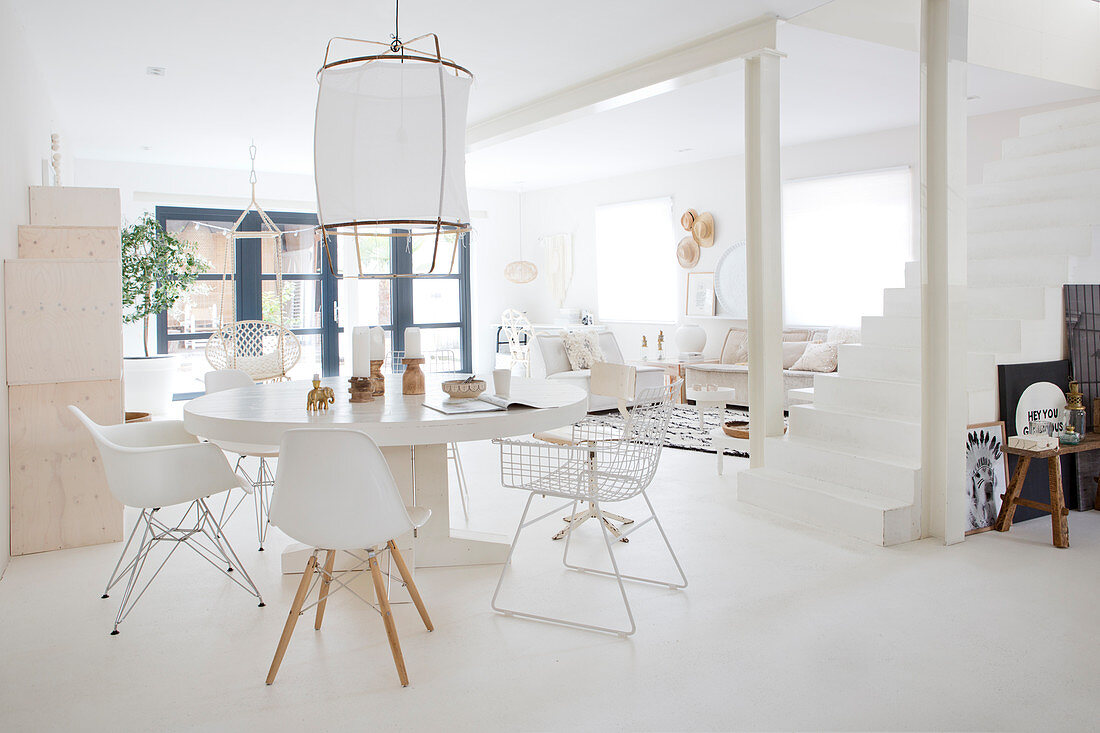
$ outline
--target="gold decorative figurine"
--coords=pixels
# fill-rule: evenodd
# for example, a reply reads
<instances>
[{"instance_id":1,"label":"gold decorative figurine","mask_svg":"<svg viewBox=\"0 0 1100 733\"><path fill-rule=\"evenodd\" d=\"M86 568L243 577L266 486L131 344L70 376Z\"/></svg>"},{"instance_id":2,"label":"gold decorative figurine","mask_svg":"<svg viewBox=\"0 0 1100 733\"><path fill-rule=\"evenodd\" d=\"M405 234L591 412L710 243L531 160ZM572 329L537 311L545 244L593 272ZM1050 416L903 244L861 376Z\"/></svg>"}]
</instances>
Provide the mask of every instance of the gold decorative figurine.
<instances>
[{"instance_id":1,"label":"gold decorative figurine","mask_svg":"<svg viewBox=\"0 0 1100 733\"><path fill-rule=\"evenodd\" d=\"M663 330L659 330L657 341L657 360L659 361L663 360L664 356L664 337Z\"/></svg>"},{"instance_id":2,"label":"gold decorative figurine","mask_svg":"<svg viewBox=\"0 0 1100 733\"><path fill-rule=\"evenodd\" d=\"M307 412L318 412L327 411L328 405L335 402L335 394L331 387L320 387L320 376L316 374L313 377L313 388L309 393L307 397Z\"/></svg>"}]
</instances>

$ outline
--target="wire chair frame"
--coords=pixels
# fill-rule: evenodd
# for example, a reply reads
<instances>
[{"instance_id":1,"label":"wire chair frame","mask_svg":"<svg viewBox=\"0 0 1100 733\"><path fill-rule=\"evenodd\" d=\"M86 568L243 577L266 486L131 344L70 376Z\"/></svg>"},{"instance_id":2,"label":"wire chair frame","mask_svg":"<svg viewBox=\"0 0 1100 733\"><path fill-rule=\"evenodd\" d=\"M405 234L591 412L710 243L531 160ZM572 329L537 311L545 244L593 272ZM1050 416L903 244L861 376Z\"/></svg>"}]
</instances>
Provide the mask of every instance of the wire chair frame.
<instances>
[{"instance_id":1,"label":"wire chair frame","mask_svg":"<svg viewBox=\"0 0 1100 733\"><path fill-rule=\"evenodd\" d=\"M672 589L685 589L688 580L649 498L645 492L655 475L673 409L674 395L679 394L679 380L672 384L648 389L640 393L617 435L609 435L607 421L591 417L574 426L574 439L589 440L587 445L560 445L526 440L506 439L493 440L501 449L501 477L504 486L526 490L530 493L491 601L491 607L499 613L581 629L627 636L634 634L637 628L623 580L662 585ZM521 533L526 528L569 507L574 515L580 502L589 502L596 514L612 567L610 571L574 564L569 561L572 532L567 534L562 560L566 569L616 578L629 624L625 627L603 626L507 608L497 603ZM622 574L612 546L623 546L613 540L627 537L651 521L656 526L680 577L678 582ZM618 537L613 538L601 502L623 501L641 495L650 511L649 516L634 523ZM562 497L567 502L531 520L527 520L535 495Z\"/></svg>"}]
</instances>

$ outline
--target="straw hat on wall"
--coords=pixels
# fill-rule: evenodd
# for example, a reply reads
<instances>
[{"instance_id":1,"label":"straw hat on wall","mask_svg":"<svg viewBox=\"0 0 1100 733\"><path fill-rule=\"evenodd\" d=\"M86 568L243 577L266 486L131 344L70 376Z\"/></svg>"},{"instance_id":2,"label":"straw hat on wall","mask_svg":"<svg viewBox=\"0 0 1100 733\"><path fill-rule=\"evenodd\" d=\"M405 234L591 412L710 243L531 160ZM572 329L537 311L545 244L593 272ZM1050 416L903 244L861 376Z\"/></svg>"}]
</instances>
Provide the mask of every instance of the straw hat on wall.
<instances>
[{"instance_id":1,"label":"straw hat on wall","mask_svg":"<svg viewBox=\"0 0 1100 733\"><path fill-rule=\"evenodd\" d=\"M709 212L705 212L695 217L691 230L692 236L699 247L711 247L714 243L714 221L712 216Z\"/></svg>"},{"instance_id":2,"label":"straw hat on wall","mask_svg":"<svg viewBox=\"0 0 1100 733\"><path fill-rule=\"evenodd\" d=\"M680 221L683 229L690 232L698 215L695 209L688 209L683 214Z\"/></svg>"},{"instance_id":3,"label":"straw hat on wall","mask_svg":"<svg viewBox=\"0 0 1100 733\"><path fill-rule=\"evenodd\" d=\"M695 266L698 262L700 258L700 249L698 244L692 236L685 236L679 242L676 249L676 254L678 262L684 269L689 269Z\"/></svg>"}]
</instances>

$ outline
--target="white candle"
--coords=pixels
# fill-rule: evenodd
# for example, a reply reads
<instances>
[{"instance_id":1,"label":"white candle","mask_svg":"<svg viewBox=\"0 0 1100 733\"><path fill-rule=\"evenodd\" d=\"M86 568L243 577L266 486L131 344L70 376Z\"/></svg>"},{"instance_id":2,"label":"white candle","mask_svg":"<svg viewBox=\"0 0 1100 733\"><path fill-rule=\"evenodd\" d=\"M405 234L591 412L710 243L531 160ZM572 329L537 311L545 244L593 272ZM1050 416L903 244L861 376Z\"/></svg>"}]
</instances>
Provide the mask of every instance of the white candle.
<instances>
[{"instance_id":1,"label":"white candle","mask_svg":"<svg viewBox=\"0 0 1100 733\"><path fill-rule=\"evenodd\" d=\"M370 350L371 338L369 327L354 327L352 332L353 376L358 377L370 377L370 363L371 354Z\"/></svg>"},{"instance_id":2,"label":"white candle","mask_svg":"<svg viewBox=\"0 0 1100 733\"><path fill-rule=\"evenodd\" d=\"M384 329L380 327L372 327L370 335L370 360L381 361L385 359L385 336Z\"/></svg>"},{"instance_id":3,"label":"white candle","mask_svg":"<svg viewBox=\"0 0 1100 733\"><path fill-rule=\"evenodd\" d=\"M422 358L421 349L421 333L419 328L415 327L408 327L405 332L405 358Z\"/></svg>"}]
</instances>

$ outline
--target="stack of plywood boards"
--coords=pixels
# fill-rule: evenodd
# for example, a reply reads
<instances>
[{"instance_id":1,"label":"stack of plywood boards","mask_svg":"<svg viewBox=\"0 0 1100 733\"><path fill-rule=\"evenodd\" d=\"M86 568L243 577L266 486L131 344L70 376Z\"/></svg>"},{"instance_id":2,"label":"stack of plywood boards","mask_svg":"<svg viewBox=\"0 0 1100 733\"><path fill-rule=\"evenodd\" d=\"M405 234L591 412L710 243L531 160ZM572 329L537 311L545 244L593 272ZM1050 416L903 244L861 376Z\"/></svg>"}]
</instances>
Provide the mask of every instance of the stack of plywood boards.
<instances>
[{"instance_id":1,"label":"stack of plywood boards","mask_svg":"<svg viewBox=\"0 0 1100 733\"><path fill-rule=\"evenodd\" d=\"M74 404L100 424L117 424L123 420L121 303L120 202L118 189L63 187L32 187L30 191L30 225L18 227L19 258L4 262L7 382L8 386L11 505L11 556L122 540L122 506L110 495L98 452L88 433L66 408Z\"/></svg>"}]
</instances>

